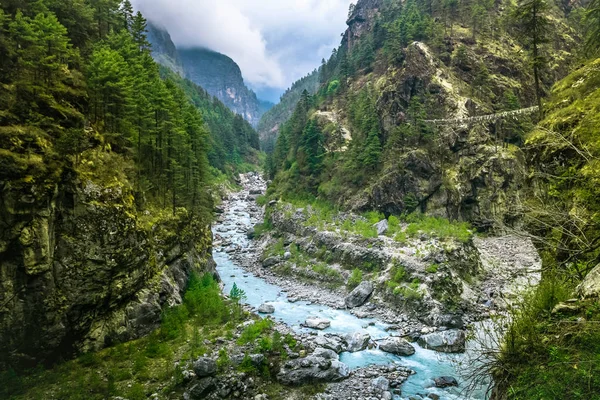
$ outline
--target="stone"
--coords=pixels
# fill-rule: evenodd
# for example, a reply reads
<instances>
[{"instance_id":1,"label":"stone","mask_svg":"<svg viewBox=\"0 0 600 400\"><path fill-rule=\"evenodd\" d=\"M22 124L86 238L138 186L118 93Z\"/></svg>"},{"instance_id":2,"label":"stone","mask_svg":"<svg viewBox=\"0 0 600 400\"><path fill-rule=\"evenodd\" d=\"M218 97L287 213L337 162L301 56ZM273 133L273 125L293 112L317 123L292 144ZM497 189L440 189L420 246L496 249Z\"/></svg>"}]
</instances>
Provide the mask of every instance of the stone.
<instances>
[{"instance_id":1,"label":"stone","mask_svg":"<svg viewBox=\"0 0 600 400\"><path fill-rule=\"evenodd\" d=\"M291 252L288 251L284 253L284 259L287 260L291 259Z\"/></svg>"},{"instance_id":2,"label":"stone","mask_svg":"<svg viewBox=\"0 0 600 400\"><path fill-rule=\"evenodd\" d=\"M600 264L598 264L592 271L588 273L580 285L576 289L577 293L580 297L585 299L590 298L600 298Z\"/></svg>"},{"instance_id":3,"label":"stone","mask_svg":"<svg viewBox=\"0 0 600 400\"><path fill-rule=\"evenodd\" d=\"M383 393L381 397L381 400L392 400L393 398L393 396L391 392L387 391Z\"/></svg>"},{"instance_id":4,"label":"stone","mask_svg":"<svg viewBox=\"0 0 600 400\"><path fill-rule=\"evenodd\" d=\"M346 379L349 375L349 369L347 365L335 360L329 360L311 355L307 357L285 362L277 375L277 380L284 385L297 386L308 384L335 382Z\"/></svg>"},{"instance_id":5,"label":"stone","mask_svg":"<svg viewBox=\"0 0 600 400\"><path fill-rule=\"evenodd\" d=\"M247 356L250 360L252 365L256 367L261 367L266 357L262 354L251 354ZM243 362L247 355L243 354L238 354L231 357L231 362L235 365L239 365Z\"/></svg>"},{"instance_id":6,"label":"stone","mask_svg":"<svg viewBox=\"0 0 600 400\"><path fill-rule=\"evenodd\" d=\"M374 225L374 226L377 230L379 236L383 235L388 232L389 226L388 221L385 219Z\"/></svg>"},{"instance_id":7,"label":"stone","mask_svg":"<svg viewBox=\"0 0 600 400\"><path fill-rule=\"evenodd\" d=\"M570 304L565 302L557 304L554 308L553 307L552 314L573 315L577 314L579 313L581 309L580 305L576 304Z\"/></svg>"},{"instance_id":8,"label":"stone","mask_svg":"<svg viewBox=\"0 0 600 400\"><path fill-rule=\"evenodd\" d=\"M254 228L250 228L246 233L247 238L250 239L254 239L256 236L255 230Z\"/></svg>"},{"instance_id":9,"label":"stone","mask_svg":"<svg viewBox=\"0 0 600 400\"><path fill-rule=\"evenodd\" d=\"M196 376L200 378L215 375L217 371L217 365L215 361L209 358L205 357L200 357L194 362L193 367L194 372Z\"/></svg>"},{"instance_id":10,"label":"stone","mask_svg":"<svg viewBox=\"0 0 600 400\"><path fill-rule=\"evenodd\" d=\"M368 281L362 281L345 299L345 305L349 308L353 308L358 307L364 304L372 294L374 290L374 286L372 282Z\"/></svg>"},{"instance_id":11,"label":"stone","mask_svg":"<svg viewBox=\"0 0 600 400\"><path fill-rule=\"evenodd\" d=\"M428 395L428 398L434 400L440 400L440 396L434 393L432 393Z\"/></svg>"},{"instance_id":12,"label":"stone","mask_svg":"<svg viewBox=\"0 0 600 400\"><path fill-rule=\"evenodd\" d=\"M338 354L343 351L343 347L342 342L340 338L336 336L330 336L332 337L320 335L315 338L314 343L316 346L331 350Z\"/></svg>"},{"instance_id":13,"label":"stone","mask_svg":"<svg viewBox=\"0 0 600 400\"><path fill-rule=\"evenodd\" d=\"M421 336L418 340L419 345L425 348L441 352L452 353L459 353L465 351L466 339L466 333L462 330L455 329L441 332L437 332Z\"/></svg>"},{"instance_id":14,"label":"stone","mask_svg":"<svg viewBox=\"0 0 600 400\"><path fill-rule=\"evenodd\" d=\"M443 377L436 378L434 379L435 385L435 386L439 388L456 387L458 386L458 382L455 377L445 376L441 376Z\"/></svg>"},{"instance_id":15,"label":"stone","mask_svg":"<svg viewBox=\"0 0 600 400\"><path fill-rule=\"evenodd\" d=\"M378 342L379 349L385 352L397 355L404 356L412 356L415 352L415 348L406 340L402 338L398 337L389 337Z\"/></svg>"},{"instance_id":16,"label":"stone","mask_svg":"<svg viewBox=\"0 0 600 400\"><path fill-rule=\"evenodd\" d=\"M329 327L330 327L331 323L329 320L323 318L315 317L310 317L305 320L304 326L313 329L323 330Z\"/></svg>"},{"instance_id":17,"label":"stone","mask_svg":"<svg viewBox=\"0 0 600 400\"><path fill-rule=\"evenodd\" d=\"M269 257L262 261L262 266L266 268L271 267L280 263L281 261L279 257Z\"/></svg>"},{"instance_id":18,"label":"stone","mask_svg":"<svg viewBox=\"0 0 600 400\"><path fill-rule=\"evenodd\" d=\"M365 332L354 332L345 336L346 347L346 351L351 352L357 352L365 350L367 347L371 338L369 334Z\"/></svg>"},{"instance_id":19,"label":"stone","mask_svg":"<svg viewBox=\"0 0 600 400\"><path fill-rule=\"evenodd\" d=\"M250 195L260 195L262 194L262 190L258 189L252 189L249 191Z\"/></svg>"},{"instance_id":20,"label":"stone","mask_svg":"<svg viewBox=\"0 0 600 400\"><path fill-rule=\"evenodd\" d=\"M312 355L317 357L321 357L328 360L339 360L339 357L337 353L332 350L320 347L317 347L314 351Z\"/></svg>"},{"instance_id":21,"label":"stone","mask_svg":"<svg viewBox=\"0 0 600 400\"><path fill-rule=\"evenodd\" d=\"M210 377L206 377L201 379L189 389L187 397L192 400L202 400L206 398L206 396L216 389L216 383L214 378Z\"/></svg>"},{"instance_id":22,"label":"stone","mask_svg":"<svg viewBox=\"0 0 600 400\"><path fill-rule=\"evenodd\" d=\"M273 305L272 304L264 303L265 304L261 304L258 308L258 312L264 314L273 314L275 311L275 309Z\"/></svg>"},{"instance_id":23,"label":"stone","mask_svg":"<svg viewBox=\"0 0 600 400\"><path fill-rule=\"evenodd\" d=\"M376 378L371 381L371 386L380 392L384 392L388 390L389 388L389 383L390 383L388 379L382 376Z\"/></svg>"}]
</instances>

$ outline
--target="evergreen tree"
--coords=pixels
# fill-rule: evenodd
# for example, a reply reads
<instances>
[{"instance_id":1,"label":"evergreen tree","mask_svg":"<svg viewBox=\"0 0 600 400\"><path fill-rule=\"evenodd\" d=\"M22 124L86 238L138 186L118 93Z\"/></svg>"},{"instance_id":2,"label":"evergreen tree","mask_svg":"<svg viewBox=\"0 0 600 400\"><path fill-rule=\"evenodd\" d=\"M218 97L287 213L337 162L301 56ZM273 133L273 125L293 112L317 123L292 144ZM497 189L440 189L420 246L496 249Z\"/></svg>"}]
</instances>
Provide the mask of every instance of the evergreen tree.
<instances>
[{"instance_id":1,"label":"evergreen tree","mask_svg":"<svg viewBox=\"0 0 600 400\"><path fill-rule=\"evenodd\" d=\"M592 0L588 6L585 17L585 21L587 30L586 49L590 57L598 56L600 53L600 0Z\"/></svg>"},{"instance_id":2,"label":"evergreen tree","mask_svg":"<svg viewBox=\"0 0 600 400\"><path fill-rule=\"evenodd\" d=\"M546 14L549 8L546 0L520 0L514 12L514 19L523 37L525 42L531 53L536 97L539 109L540 117L543 115L542 106L542 91L540 77L541 72L546 65L546 58L544 57L542 47L547 41L549 26L549 21Z\"/></svg>"}]
</instances>

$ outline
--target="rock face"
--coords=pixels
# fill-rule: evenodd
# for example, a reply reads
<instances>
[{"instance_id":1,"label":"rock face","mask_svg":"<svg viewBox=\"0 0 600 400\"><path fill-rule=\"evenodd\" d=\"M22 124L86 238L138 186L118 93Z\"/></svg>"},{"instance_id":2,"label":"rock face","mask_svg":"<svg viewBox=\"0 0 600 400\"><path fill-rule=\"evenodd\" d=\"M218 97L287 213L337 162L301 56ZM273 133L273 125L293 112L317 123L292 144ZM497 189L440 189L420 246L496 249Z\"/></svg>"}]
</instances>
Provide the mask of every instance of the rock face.
<instances>
[{"instance_id":1,"label":"rock face","mask_svg":"<svg viewBox=\"0 0 600 400\"><path fill-rule=\"evenodd\" d=\"M465 351L466 335L464 331L460 330L448 330L441 332L437 332L422 336L418 339L418 343L425 348L437 351L449 353L457 353Z\"/></svg>"},{"instance_id":2,"label":"rock face","mask_svg":"<svg viewBox=\"0 0 600 400\"><path fill-rule=\"evenodd\" d=\"M191 271L214 271L209 250L213 236L208 228L183 216L154 224L151 231L137 222L135 205L125 202L130 195L126 187L106 188L90 181L79 183L72 177L44 191L37 191L28 203L21 201L22 191L0 187L0 219L9 229L0 229L0 366L4 362L29 365L45 360L52 361L56 356L68 357L82 351L96 350L114 342L124 342L147 334L158 326L163 306L179 304Z\"/></svg>"},{"instance_id":3,"label":"rock face","mask_svg":"<svg viewBox=\"0 0 600 400\"><path fill-rule=\"evenodd\" d=\"M334 382L342 380L348 377L349 373L349 369L347 365L335 360L326 359L312 355L304 358L289 361L284 364L277 376L277 380L283 384L294 386L309 384L328 382Z\"/></svg>"},{"instance_id":4,"label":"rock face","mask_svg":"<svg viewBox=\"0 0 600 400\"><path fill-rule=\"evenodd\" d=\"M366 302L373 292L374 288L373 284L368 281L362 281L345 299L345 303L348 308L353 308L358 307L362 305Z\"/></svg>"},{"instance_id":5,"label":"rock face","mask_svg":"<svg viewBox=\"0 0 600 400\"><path fill-rule=\"evenodd\" d=\"M379 236L383 235L388 231L389 225L388 221L387 220L383 220L376 224L375 225L375 229L376 227Z\"/></svg>"},{"instance_id":6,"label":"rock face","mask_svg":"<svg viewBox=\"0 0 600 400\"><path fill-rule=\"evenodd\" d=\"M600 264L587 274L584 280L577 288L577 292L580 297L585 298L600 298Z\"/></svg>"},{"instance_id":7,"label":"rock face","mask_svg":"<svg viewBox=\"0 0 600 400\"><path fill-rule=\"evenodd\" d=\"M308 317L303 325L307 327L308 328L322 330L326 329L326 328L330 327L331 323L329 320L321 318L315 317Z\"/></svg>"},{"instance_id":8,"label":"rock face","mask_svg":"<svg viewBox=\"0 0 600 400\"><path fill-rule=\"evenodd\" d=\"M200 357L194 362L193 367L194 372L196 376L200 378L215 375L217 371L217 365L215 361L209 358L205 357Z\"/></svg>"},{"instance_id":9,"label":"rock face","mask_svg":"<svg viewBox=\"0 0 600 400\"><path fill-rule=\"evenodd\" d=\"M409 356L415 354L415 348L406 340L402 338L398 337L390 337L378 342L379 347L382 351L397 355L405 356Z\"/></svg>"},{"instance_id":10,"label":"rock face","mask_svg":"<svg viewBox=\"0 0 600 400\"><path fill-rule=\"evenodd\" d=\"M214 378L210 377L206 377L197 381L189 390L186 397L192 400L202 400L206 398L206 396L216 389L216 382Z\"/></svg>"}]
</instances>

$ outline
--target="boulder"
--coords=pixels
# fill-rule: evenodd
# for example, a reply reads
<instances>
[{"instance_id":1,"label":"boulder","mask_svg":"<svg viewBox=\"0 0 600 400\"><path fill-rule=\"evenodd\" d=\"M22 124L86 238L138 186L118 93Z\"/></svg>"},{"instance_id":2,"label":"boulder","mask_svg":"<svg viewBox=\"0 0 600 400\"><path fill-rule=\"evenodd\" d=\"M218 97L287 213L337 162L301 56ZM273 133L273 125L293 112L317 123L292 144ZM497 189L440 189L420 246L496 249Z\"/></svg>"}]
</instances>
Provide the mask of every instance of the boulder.
<instances>
[{"instance_id":1,"label":"boulder","mask_svg":"<svg viewBox=\"0 0 600 400\"><path fill-rule=\"evenodd\" d=\"M380 392L384 392L388 390L389 388L390 383L388 379L382 376L376 378L371 381L371 386L376 390Z\"/></svg>"},{"instance_id":2,"label":"boulder","mask_svg":"<svg viewBox=\"0 0 600 400\"><path fill-rule=\"evenodd\" d=\"M262 266L266 268L271 267L280 263L281 261L279 257L269 257L262 261Z\"/></svg>"},{"instance_id":3,"label":"boulder","mask_svg":"<svg viewBox=\"0 0 600 400\"><path fill-rule=\"evenodd\" d=\"M364 304L372 294L374 290L374 286L372 282L368 281L362 281L345 299L345 303L348 308L353 308L358 307Z\"/></svg>"},{"instance_id":4,"label":"boulder","mask_svg":"<svg viewBox=\"0 0 600 400\"><path fill-rule=\"evenodd\" d=\"M436 387L441 388L454 387L452 386L457 387L458 385L458 381L453 377L445 376L441 376L443 377L435 378L434 380Z\"/></svg>"},{"instance_id":5,"label":"boulder","mask_svg":"<svg viewBox=\"0 0 600 400\"><path fill-rule=\"evenodd\" d=\"M600 298L600 263L593 270L587 274L583 281L577 288L577 294L582 298Z\"/></svg>"},{"instance_id":6,"label":"boulder","mask_svg":"<svg viewBox=\"0 0 600 400\"><path fill-rule=\"evenodd\" d=\"M258 312L264 314L273 314L275 311L275 309L273 305L272 304L264 303L265 304L261 304L258 308Z\"/></svg>"},{"instance_id":7,"label":"boulder","mask_svg":"<svg viewBox=\"0 0 600 400\"><path fill-rule=\"evenodd\" d=\"M198 378L216 375L217 371L217 365L215 361L209 358L205 357L200 357L194 362L193 367L194 372Z\"/></svg>"},{"instance_id":8,"label":"boulder","mask_svg":"<svg viewBox=\"0 0 600 400\"><path fill-rule=\"evenodd\" d=\"M210 377L206 377L201 379L190 388L188 392L188 396L184 396L192 400L199 400L206 399L207 395L216 389L216 382L214 378Z\"/></svg>"},{"instance_id":9,"label":"boulder","mask_svg":"<svg viewBox=\"0 0 600 400\"><path fill-rule=\"evenodd\" d=\"M309 328L314 329L322 330L327 328L330 327L331 323L329 320L323 318L315 317L310 317L305 320L304 326Z\"/></svg>"},{"instance_id":10,"label":"boulder","mask_svg":"<svg viewBox=\"0 0 600 400\"><path fill-rule=\"evenodd\" d=\"M424 348L447 353L459 353L465 351L466 339L466 333L462 330L455 329L441 332L437 332L422 336L418 339L418 343Z\"/></svg>"},{"instance_id":11,"label":"boulder","mask_svg":"<svg viewBox=\"0 0 600 400\"><path fill-rule=\"evenodd\" d=\"M382 351L393 354L403 356L412 356L415 352L415 348L406 340L402 338L398 337L390 337L378 342L379 347Z\"/></svg>"},{"instance_id":12,"label":"boulder","mask_svg":"<svg viewBox=\"0 0 600 400\"><path fill-rule=\"evenodd\" d=\"M336 336L326 336L320 335L315 338L314 343L317 347L320 347L331 350L338 354L343 351L343 347L341 339Z\"/></svg>"},{"instance_id":13,"label":"boulder","mask_svg":"<svg viewBox=\"0 0 600 400\"><path fill-rule=\"evenodd\" d=\"M256 236L255 230L254 228L250 228L246 233L247 238L250 239L254 239Z\"/></svg>"},{"instance_id":14,"label":"boulder","mask_svg":"<svg viewBox=\"0 0 600 400\"><path fill-rule=\"evenodd\" d=\"M335 360L328 360L322 357L312 355L305 358L287 361L282 367L277 376L277 380L284 385L297 386L308 384L332 382L336 382L345 379L349 376L349 369L347 365Z\"/></svg>"},{"instance_id":15,"label":"boulder","mask_svg":"<svg viewBox=\"0 0 600 400\"><path fill-rule=\"evenodd\" d=\"M388 232L389 226L388 221L385 219L374 225L374 226L377 230L377 232L379 236L383 235Z\"/></svg>"},{"instance_id":16,"label":"boulder","mask_svg":"<svg viewBox=\"0 0 600 400\"><path fill-rule=\"evenodd\" d=\"M347 334L345 337L346 346L345 350L349 352L356 352L364 350L368 347L369 342L371 338L369 334L365 332L353 332L355 333Z\"/></svg>"},{"instance_id":17,"label":"boulder","mask_svg":"<svg viewBox=\"0 0 600 400\"><path fill-rule=\"evenodd\" d=\"M339 360L339 357L337 353L332 350L320 347L317 347L314 351L312 355L317 357L321 357L328 360Z\"/></svg>"},{"instance_id":18,"label":"boulder","mask_svg":"<svg viewBox=\"0 0 600 400\"><path fill-rule=\"evenodd\" d=\"M250 195L261 195L263 193L262 190L258 189L252 189L249 191Z\"/></svg>"}]
</instances>

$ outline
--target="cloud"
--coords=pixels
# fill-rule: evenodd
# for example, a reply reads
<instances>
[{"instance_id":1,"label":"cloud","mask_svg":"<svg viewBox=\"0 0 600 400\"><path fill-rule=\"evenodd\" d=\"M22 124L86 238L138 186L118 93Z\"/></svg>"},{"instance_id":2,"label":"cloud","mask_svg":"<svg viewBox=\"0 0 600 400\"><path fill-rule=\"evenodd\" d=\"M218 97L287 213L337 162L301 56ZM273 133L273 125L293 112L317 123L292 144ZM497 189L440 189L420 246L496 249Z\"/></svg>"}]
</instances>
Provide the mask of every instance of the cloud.
<instances>
[{"instance_id":1,"label":"cloud","mask_svg":"<svg viewBox=\"0 0 600 400\"><path fill-rule=\"evenodd\" d=\"M204 47L226 54L238 63L246 80L252 87L261 88L266 87L284 89L319 65L320 60L327 57L340 42L340 34L344 31L348 7L351 0L178 0L134 0L134 4L148 19L165 27L178 47Z\"/></svg>"}]
</instances>

